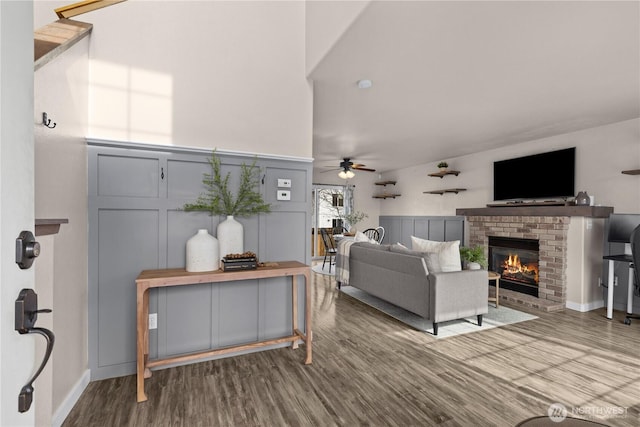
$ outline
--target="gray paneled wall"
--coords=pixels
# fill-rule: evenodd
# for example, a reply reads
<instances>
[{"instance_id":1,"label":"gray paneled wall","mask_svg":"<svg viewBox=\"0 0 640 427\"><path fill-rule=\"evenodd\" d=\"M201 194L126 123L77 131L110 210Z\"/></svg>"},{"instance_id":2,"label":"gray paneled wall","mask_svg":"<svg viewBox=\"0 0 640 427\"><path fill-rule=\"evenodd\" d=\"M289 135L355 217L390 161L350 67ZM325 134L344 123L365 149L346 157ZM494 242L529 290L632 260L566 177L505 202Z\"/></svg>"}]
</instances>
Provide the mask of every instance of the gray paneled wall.
<instances>
[{"instance_id":1,"label":"gray paneled wall","mask_svg":"<svg viewBox=\"0 0 640 427\"><path fill-rule=\"evenodd\" d=\"M202 183L203 173L211 172L207 160L211 152L190 150L129 147L122 145L89 142L89 357L92 380L136 373L136 306L135 279L141 271L147 269L185 267L185 242L201 228L206 228L215 237L217 224L224 219L201 212L185 212L180 209L185 203L192 202L205 190ZM150 357L155 358L277 337L291 333L291 279L277 278L217 284L204 284L151 290L149 312L158 314L158 329L150 331ZM266 201L272 204L272 212L248 218L237 218L244 226L245 250L255 251L262 261L295 260L310 264L311 179L312 167L310 161L255 158L263 176L260 190ZM238 188L241 163L252 163L255 157L220 154L223 175L231 171L231 187ZM289 178L292 183L290 201L276 201L278 178ZM299 280L299 325L304 326L304 280Z\"/></svg>"},{"instance_id":2,"label":"gray paneled wall","mask_svg":"<svg viewBox=\"0 0 640 427\"><path fill-rule=\"evenodd\" d=\"M411 247L411 236L438 241L445 241L460 240L462 244L464 241L464 216L381 216L379 222L385 229L384 243L388 244L401 243L407 247Z\"/></svg>"}]
</instances>

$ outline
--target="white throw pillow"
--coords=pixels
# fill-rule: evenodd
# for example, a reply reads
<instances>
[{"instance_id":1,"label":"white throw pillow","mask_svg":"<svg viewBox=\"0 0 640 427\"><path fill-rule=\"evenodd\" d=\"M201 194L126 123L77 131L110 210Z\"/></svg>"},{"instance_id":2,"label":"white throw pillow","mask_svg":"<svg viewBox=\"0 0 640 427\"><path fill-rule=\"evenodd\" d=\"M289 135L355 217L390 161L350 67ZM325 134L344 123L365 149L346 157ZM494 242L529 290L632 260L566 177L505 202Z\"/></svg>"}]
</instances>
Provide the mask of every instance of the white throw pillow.
<instances>
[{"instance_id":1,"label":"white throw pillow","mask_svg":"<svg viewBox=\"0 0 640 427\"><path fill-rule=\"evenodd\" d=\"M460 244L459 240L444 242L432 241L411 236L412 244L412 249L417 251L438 254L437 259L434 257L427 257L426 260L430 272L442 272L461 271L461 263L459 250Z\"/></svg>"}]
</instances>

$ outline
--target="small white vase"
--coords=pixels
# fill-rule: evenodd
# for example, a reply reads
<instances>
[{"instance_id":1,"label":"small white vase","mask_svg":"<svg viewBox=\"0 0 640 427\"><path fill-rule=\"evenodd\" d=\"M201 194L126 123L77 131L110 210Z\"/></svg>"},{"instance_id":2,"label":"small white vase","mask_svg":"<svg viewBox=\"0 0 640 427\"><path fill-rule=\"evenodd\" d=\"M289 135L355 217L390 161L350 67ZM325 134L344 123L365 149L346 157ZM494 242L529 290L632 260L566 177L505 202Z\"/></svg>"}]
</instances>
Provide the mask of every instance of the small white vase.
<instances>
[{"instance_id":1,"label":"small white vase","mask_svg":"<svg viewBox=\"0 0 640 427\"><path fill-rule=\"evenodd\" d=\"M229 254L240 254L244 252L243 245L244 240L242 224L235 220L233 216L229 215L225 221L220 222L217 228L217 235L220 247L220 256L223 257Z\"/></svg>"},{"instance_id":2,"label":"small white vase","mask_svg":"<svg viewBox=\"0 0 640 427\"><path fill-rule=\"evenodd\" d=\"M186 248L186 271L193 272L214 271L219 269L219 247L218 240L209 234L207 229L199 229L197 233L187 241Z\"/></svg>"},{"instance_id":3,"label":"small white vase","mask_svg":"<svg viewBox=\"0 0 640 427\"><path fill-rule=\"evenodd\" d=\"M479 270L481 269L481 265L479 263L475 262L468 262L467 265L467 269L470 270Z\"/></svg>"}]
</instances>

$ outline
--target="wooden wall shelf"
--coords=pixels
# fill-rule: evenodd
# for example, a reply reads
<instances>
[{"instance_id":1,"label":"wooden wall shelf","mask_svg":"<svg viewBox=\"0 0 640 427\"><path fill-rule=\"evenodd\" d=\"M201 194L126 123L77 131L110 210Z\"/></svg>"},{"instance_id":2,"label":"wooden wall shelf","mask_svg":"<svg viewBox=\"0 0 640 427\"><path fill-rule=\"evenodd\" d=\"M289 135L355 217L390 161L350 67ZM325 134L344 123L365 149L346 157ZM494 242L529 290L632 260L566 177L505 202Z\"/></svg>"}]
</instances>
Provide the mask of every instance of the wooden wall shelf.
<instances>
[{"instance_id":1,"label":"wooden wall shelf","mask_svg":"<svg viewBox=\"0 0 640 427\"><path fill-rule=\"evenodd\" d=\"M466 191L466 189L464 188L454 188L452 189L446 189L440 190L426 191L422 193L427 194L435 194L442 195L446 193L453 193L458 194L459 192Z\"/></svg>"},{"instance_id":2,"label":"wooden wall shelf","mask_svg":"<svg viewBox=\"0 0 640 427\"><path fill-rule=\"evenodd\" d=\"M374 195L373 198L378 199L394 198L402 196L399 194L380 194L378 195Z\"/></svg>"},{"instance_id":3,"label":"wooden wall shelf","mask_svg":"<svg viewBox=\"0 0 640 427\"><path fill-rule=\"evenodd\" d=\"M70 220L66 219L35 219L35 235L38 236L56 234L59 232L60 226L62 224L68 224Z\"/></svg>"},{"instance_id":4,"label":"wooden wall shelf","mask_svg":"<svg viewBox=\"0 0 640 427\"><path fill-rule=\"evenodd\" d=\"M382 186L391 185L395 185L396 183L396 181L378 181L380 182L375 182L375 185Z\"/></svg>"},{"instance_id":5,"label":"wooden wall shelf","mask_svg":"<svg viewBox=\"0 0 640 427\"><path fill-rule=\"evenodd\" d=\"M447 175L453 175L458 176L460 172L461 171L453 170L446 170L435 173L432 173L427 176L433 177L442 178Z\"/></svg>"},{"instance_id":6,"label":"wooden wall shelf","mask_svg":"<svg viewBox=\"0 0 640 427\"><path fill-rule=\"evenodd\" d=\"M633 170L628 170L622 171L622 174L633 175L640 175L640 169L635 169Z\"/></svg>"}]
</instances>

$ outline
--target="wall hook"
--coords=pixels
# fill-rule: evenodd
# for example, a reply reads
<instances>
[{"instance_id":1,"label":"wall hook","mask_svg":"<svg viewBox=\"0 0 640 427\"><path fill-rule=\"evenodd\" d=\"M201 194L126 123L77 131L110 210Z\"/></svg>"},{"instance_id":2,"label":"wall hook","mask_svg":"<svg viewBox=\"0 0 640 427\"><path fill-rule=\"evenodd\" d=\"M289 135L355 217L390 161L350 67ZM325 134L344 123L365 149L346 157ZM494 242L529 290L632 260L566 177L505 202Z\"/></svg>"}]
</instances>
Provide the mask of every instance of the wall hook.
<instances>
[{"instance_id":1,"label":"wall hook","mask_svg":"<svg viewBox=\"0 0 640 427\"><path fill-rule=\"evenodd\" d=\"M47 127L52 129L56 127L57 123L54 122L52 126L51 123L51 119L48 119L46 111L45 113L44 111L42 115L43 119L43 123L42 124Z\"/></svg>"}]
</instances>

